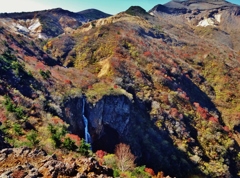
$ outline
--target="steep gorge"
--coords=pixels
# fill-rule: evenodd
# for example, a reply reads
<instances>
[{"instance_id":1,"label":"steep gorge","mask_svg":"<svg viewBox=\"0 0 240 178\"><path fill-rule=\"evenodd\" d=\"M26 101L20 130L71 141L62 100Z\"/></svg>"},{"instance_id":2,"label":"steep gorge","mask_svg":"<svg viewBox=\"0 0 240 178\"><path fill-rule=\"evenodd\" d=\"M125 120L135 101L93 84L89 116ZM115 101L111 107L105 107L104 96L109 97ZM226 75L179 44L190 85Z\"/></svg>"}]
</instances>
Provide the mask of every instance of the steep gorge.
<instances>
[{"instance_id":1,"label":"steep gorge","mask_svg":"<svg viewBox=\"0 0 240 178\"><path fill-rule=\"evenodd\" d=\"M190 174L194 166L184 153L174 148L173 143L167 131L159 131L151 120L147 108L150 109L147 104L136 98L132 100L123 95L119 96L104 96L101 100L94 104L86 103L85 108L86 117L88 118L89 126L89 131L92 138L92 147L93 151L104 150L110 153L113 153L116 145L121 142L129 144L131 147L132 151L137 158L138 165L144 164L155 169L155 171L164 170L169 176L173 166L178 175L182 175L182 176ZM71 99L64 104L64 115L64 121L70 124L70 128L74 133L84 137L84 124L81 118L79 112L83 106L84 97ZM181 160L181 162L176 162L176 160Z\"/></svg>"}]
</instances>

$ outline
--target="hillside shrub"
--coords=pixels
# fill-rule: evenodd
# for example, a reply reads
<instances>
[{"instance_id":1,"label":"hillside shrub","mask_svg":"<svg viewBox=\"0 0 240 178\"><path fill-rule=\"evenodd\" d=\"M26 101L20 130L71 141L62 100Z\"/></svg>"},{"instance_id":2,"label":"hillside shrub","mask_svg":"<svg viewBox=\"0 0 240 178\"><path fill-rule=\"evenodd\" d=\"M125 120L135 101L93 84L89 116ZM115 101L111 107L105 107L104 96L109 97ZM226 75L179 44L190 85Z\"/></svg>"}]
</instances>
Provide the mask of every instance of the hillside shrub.
<instances>
[{"instance_id":1,"label":"hillside shrub","mask_svg":"<svg viewBox=\"0 0 240 178\"><path fill-rule=\"evenodd\" d=\"M150 169L145 167L147 166L142 165L144 166L142 166L136 167L132 172L132 176L135 177L148 178L152 177L147 173L146 169Z\"/></svg>"},{"instance_id":2,"label":"hillside shrub","mask_svg":"<svg viewBox=\"0 0 240 178\"><path fill-rule=\"evenodd\" d=\"M4 104L7 110L7 111L15 113L18 119L24 119L25 117L24 111L23 108L19 107L12 102L9 96L5 95L5 100Z\"/></svg>"},{"instance_id":3,"label":"hillside shrub","mask_svg":"<svg viewBox=\"0 0 240 178\"><path fill-rule=\"evenodd\" d=\"M82 155L85 156L89 156L91 152L91 151L90 148L91 150L91 146L88 142L87 144L84 139L82 139L79 146L77 151Z\"/></svg>"},{"instance_id":4,"label":"hillside shrub","mask_svg":"<svg viewBox=\"0 0 240 178\"><path fill-rule=\"evenodd\" d=\"M15 110L15 107L11 100L9 96L5 95L5 100L4 104L7 110L7 111L12 112L16 111Z\"/></svg>"},{"instance_id":5,"label":"hillside shrub","mask_svg":"<svg viewBox=\"0 0 240 178\"><path fill-rule=\"evenodd\" d=\"M45 79L51 78L50 77L51 73L48 69L46 72L40 69L39 73L40 73L41 76Z\"/></svg>"},{"instance_id":6,"label":"hillside shrub","mask_svg":"<svg viewBox=\"0 0 240 178\"><path fill-rule=\"evenodd\" d=\"M16 135L22 135L22 129L21 125L20 125L16 123L14 123L13 126L13 130Z\"/></svg>"},{"instance_id":7,"label":"hillside shrub","mask_svg":"<svg viewBox=\"0 0 240 178\"><path fill-rule=\"evenodd\" d=\"M62 144L64 148L66 148L68 150L72 150L72 151L76 149L76 147L75 142L68 137L66 138L65 138Z\"/></svg>"},{"instance_id":8,"label":"hillside shrub","mask_svg":"<svg viewBox=\"0 0 240 178\"><path fill-rule=\"evenodd\" d=\"M22 67L18 61L13 61L11 64L11 68L14 70L16 75L18 75L20 70Z\"/></svg>"},{"instance_id":9,"label":"hillside shrub","mask_svg":"<svg viewBox=\"0 0 240 178\"><path fill-rule=\"evenodd\" d=\"M36 131L32 130L26 135L27 140L30 142L30 146L36 146L39 142L38 138L37 140L38 135Z\"/></svg>"},{"instance_id":10,"label":"hillside shrub","mask_svg":"<svg viewBox=\"0 0 240 178\"><path fill-rule=\"evenodd\" d=\"M62 138L66 135L67 131L67 130L66 126L62 125L63 126L54 126L51 124L48 125L48 130L49 130L51 134L51 138L53 142L55 147L58 148L60 148L61 147L63 143L62 142Z\"/></svg>"},{"instance_id":11,"label":"hillside shrub","mask_svg":"<svg viewBox=\"0 0 240 178\"><path fill-rule=\"evenodd\" d=\"M116 169L117 168L116 163L116 158L114 154L108 154L106 155L105 155L103 159L104 159L104 164L113 169Z\"/></svg>"},{"instance_id":12,"label":"hillside shrub","mask_svg":"<svg viewBox=\"0 0 240 178\"><path fill-rule=\"evenodd\" d=\"M120 174L118 170L114 169L113 172L113 176L116 177L120 177Z\"/></svg>"}]
</instances>

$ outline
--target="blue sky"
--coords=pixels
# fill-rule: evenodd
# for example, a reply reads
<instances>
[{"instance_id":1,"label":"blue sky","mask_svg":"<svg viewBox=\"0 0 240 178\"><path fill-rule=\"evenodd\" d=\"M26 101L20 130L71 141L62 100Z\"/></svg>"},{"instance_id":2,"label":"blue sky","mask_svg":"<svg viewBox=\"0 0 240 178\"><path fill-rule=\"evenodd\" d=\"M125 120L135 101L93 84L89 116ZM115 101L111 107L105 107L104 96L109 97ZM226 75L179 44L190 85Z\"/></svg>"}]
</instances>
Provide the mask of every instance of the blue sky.
<instances>
[{"instance_id":1,"label":"blue sky","mask_svg":"<svg viewBox=\"0 0 240 178\"><path fill-rule=\"evenodd\" d=\"M171 1L169 0L0 0L2 2L0 8L0 12L15 12L32 11L48 9L60 7L64 9L76 12L87 9L92 8L98 9L107 13L114 14L123 11L127 9L131 6L133 5L137 5L142 7L146 10L148 11L149 10L153 7L158 4L166 4L164 3ZM240 4L240 0L227 0L235 4Z\"/></svg>"}]
</instances>

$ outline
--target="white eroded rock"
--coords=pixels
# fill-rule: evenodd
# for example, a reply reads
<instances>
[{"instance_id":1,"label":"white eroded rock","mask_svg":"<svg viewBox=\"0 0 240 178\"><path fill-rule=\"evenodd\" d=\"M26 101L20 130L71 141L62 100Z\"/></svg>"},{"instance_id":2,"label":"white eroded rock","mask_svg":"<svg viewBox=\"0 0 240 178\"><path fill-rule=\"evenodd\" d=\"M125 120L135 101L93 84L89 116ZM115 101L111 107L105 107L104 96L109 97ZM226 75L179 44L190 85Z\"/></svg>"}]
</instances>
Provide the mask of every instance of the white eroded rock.
<instances>
[{"instance_id":1,"label":"white eroded rock","mask_svg":"<svg viewBox=\"0 0 240 178\"><path fill-rule=\"evenodd\" d=\"M214 19L212 18L208 18L203 20L202 20L198 23L197 27L198 26L206 27L210 25L211 26L215 26Z\"/></svg>"},{"instance_id":2,"label":"white eroded rock","mask_svg":"<svg viewBox=\"0 0 240 178\"><path fill-rule=\"evenodd\" d=\"M31 25L27 28L31 31L34 31L38 29L41 25L41 22L40 24L39 19L34 19L33 21L32 19Z\"/></svg>"},{"instance_id":3,"label":"white eroded rock","mask_svg":"<svg viewBox=\"0 0 240 178\"><path fill-rule=\"evenodd\" d=\"M216 20L220 23L221 22L221 18L222 14L217 14L214 16Z\"/></svg>"}]
</instances>

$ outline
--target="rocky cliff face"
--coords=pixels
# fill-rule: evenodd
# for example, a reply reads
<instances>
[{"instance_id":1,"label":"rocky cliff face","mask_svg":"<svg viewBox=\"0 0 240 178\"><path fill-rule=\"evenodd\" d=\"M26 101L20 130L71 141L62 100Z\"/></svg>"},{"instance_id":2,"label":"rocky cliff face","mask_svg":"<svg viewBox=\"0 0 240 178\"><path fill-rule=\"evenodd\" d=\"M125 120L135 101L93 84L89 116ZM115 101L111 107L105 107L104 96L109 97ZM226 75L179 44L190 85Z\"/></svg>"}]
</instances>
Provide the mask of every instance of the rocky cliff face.
<instances>
[{"instance_id":1,"label":"rocky cliff face","mask_svg":"<svg viewBox=\"0 0 240 178\"><path fill-rule=\"evenodd\" d=\"M153 122L150 120L149 109L151 109L151 105L143 102L136 98L132 100L123 95L119 96L105 96L95 104L87 103L85 106L86 113L83 114L88 118L90 134L92 139L92 147L93 151L100 150L105 150L110 153L113 153L116 145L121 142L129 144L134 155L137 156L137 163L142 164L143 163L150 167L154 167L155 171L159 171L159 166L160 164L165 173L171 175L171 170L173 166L175 170L181 176L187 175L192 171L190 171L194 166L184 153L174 148L171 140L168 134L168 131L160 131L155 127ZM69 100L64 104L64 117L66 122L70 124L70 128L74 133L84 137L84 125L82 115L83 100L87 99L83 97ZM183 121L175 122L173 120L171 126L176 127L184 124ZM181 159L183 163L177 164L176 160ZM187 134L187 132L180 133L180 130L178 134ZM169 158L174 156L174 159Z\"/></svg>"},{"instance_id":2,"label":"rocky cliff face","mask_svg":"<svg viewBox=\"0 0 240 178\"><path fill-rule=\"evenodd\" d=\"M134 108L134 103L125 96L104 96L101 100L94 104L88 103L85 106L85 116L88 118L90 130L90 134L92 135L92 142L94 150L101 149L108 151L113 152L116 144L126 139L129 134L131 135L130 127L132 122L138 117L138 114L134 113L133 106ZM74 133L79 134L83 137L84 125L82 115L83 115L82 111L83 103L86 98L82 97L67 101L64 107L65 112L64 113L65 119L71 126ZM98 144L100 140L106 140L108 143L102 144L102 146ZM146 115L148 112L141 111ZM111 147L111 142L113 142ZM102 137L106 137L105 139ZM138 119L141 120L141 118Z\"/></svg>"}]
</instances>

